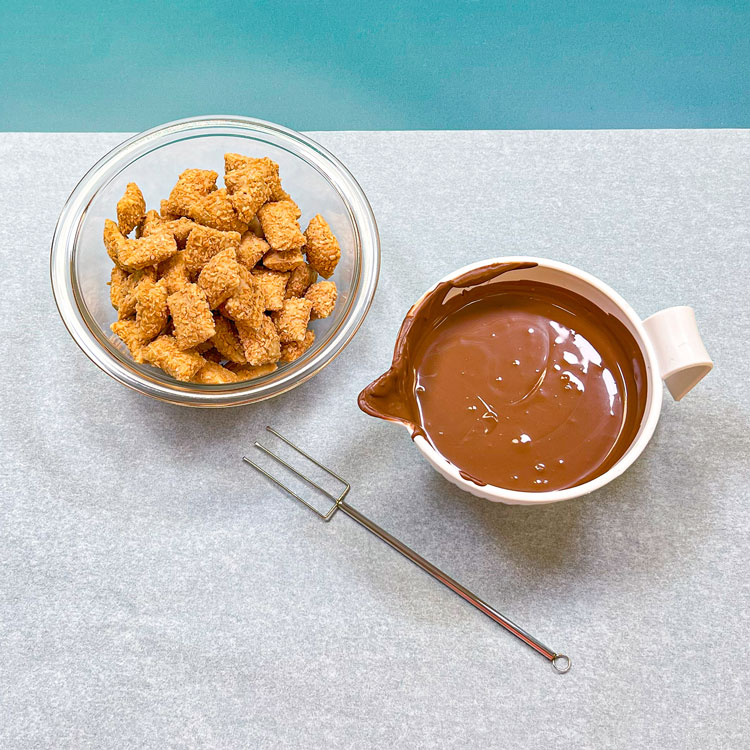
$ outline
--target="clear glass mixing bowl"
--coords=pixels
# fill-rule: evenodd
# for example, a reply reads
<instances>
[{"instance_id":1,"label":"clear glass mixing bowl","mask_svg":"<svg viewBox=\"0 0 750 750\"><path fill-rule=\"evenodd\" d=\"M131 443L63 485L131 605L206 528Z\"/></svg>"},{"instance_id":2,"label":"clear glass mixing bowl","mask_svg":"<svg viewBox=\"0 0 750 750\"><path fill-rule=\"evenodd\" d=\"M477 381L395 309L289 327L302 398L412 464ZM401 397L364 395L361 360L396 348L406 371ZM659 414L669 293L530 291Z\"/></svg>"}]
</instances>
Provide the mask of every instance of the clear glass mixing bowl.
<instances>
[{"instance_id":1,"label":"clear glass mixing bowl","mask_svg":"<svg viewBox=\"0 0 750 750\"><path fill-rule=\"evenodd\" d=\"M180 405L218 407L247 404L278 395L309 379L335 358L352 338L367 314L376 288L380 261L379 237L373 212L360 186L343 164L324 148L304 135L278 125L241 116L219 116L178 120L144 132L120 144L91 168L68 198L56 226L51 249L51 277L53 293L64 324L84 353L99 367L122 384L149 396ZM332 316L312 323L316 336L315 344L298 361L280 366L274 373L246 382L222 385L203 385L178 382L155 367L135 363L123 344L109 330L117 315L109 300L110 262L101 240L104 218L116 218L115 205L131 180L141 187L148 207L158 209L160 199L167 197L180 172L188 168L212 169L222 173L224 152L236 152L255 157L267 156L279 163L283 184L302 210L301 226L318 212L327 219L342 248L342 256L333 278L340 294Z\"/></svg>"}]
</instances>

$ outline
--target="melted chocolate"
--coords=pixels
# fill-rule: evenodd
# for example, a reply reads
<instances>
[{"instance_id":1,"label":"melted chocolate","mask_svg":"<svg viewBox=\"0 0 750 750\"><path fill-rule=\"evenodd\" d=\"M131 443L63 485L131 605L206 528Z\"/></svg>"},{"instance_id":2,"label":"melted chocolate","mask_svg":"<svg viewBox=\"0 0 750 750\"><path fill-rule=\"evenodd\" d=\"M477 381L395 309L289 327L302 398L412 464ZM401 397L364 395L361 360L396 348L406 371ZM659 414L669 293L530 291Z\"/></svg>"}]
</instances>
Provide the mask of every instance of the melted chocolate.
<instances>
[{"instance_id":1,"label":"melted chocolate","mask_svg":"<svg viewBox=\"0 0 750 750\"><path fill-rule=\"evenodd\" d=\"M359 407L374 416L408 424L413 436L422 435L469 481L522 491L550 491L579 485L605 472L624 454L639 429L646 402L646 367L641 350L630 332L620 321L581 296L560 287L527 280L502 280L502 273L535 266L531 263L489 265L439 285L408 312L398 336L391 369L363 390L359 397Z\"/></svg>"}]
</instances>

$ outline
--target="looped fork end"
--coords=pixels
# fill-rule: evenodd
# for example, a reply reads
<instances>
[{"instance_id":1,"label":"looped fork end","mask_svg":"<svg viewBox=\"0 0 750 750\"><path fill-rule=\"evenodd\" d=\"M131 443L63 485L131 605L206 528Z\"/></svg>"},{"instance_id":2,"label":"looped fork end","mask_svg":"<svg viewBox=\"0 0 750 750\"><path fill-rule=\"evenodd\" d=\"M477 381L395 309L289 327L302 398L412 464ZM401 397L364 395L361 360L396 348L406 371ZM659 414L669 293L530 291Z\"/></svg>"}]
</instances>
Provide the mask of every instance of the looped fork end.
<instances>
[{"instance_id":1,"label":"looped fork end","mask_svg":"<svg viewBox=\"0 0 750 750\"><path fill-rule=\"evenodd\" d=\"M562 674L566 673L570 670L572 662L568 656L564 654L555 654L552 659L551 662L553 668L557 673Z\"/></svg>"}]
</instances>

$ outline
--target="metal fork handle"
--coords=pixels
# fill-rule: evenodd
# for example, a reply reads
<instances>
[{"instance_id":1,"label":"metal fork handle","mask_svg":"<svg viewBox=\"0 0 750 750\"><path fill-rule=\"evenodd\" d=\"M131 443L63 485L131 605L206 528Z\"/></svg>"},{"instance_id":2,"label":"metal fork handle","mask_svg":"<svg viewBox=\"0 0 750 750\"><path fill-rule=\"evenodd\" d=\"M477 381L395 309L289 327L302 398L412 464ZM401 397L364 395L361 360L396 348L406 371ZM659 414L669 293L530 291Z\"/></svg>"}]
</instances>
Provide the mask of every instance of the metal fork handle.
<instances>
[{"instance_id":1,"label":"metal fork handle","mask_svg":"<svg viewBox=\"0 0 750 750\"><path fill-rule=\"evenodd\" d=\"M392 535L345 501L341 500L336 503L340 510L448 588L549 660L556 671L563 674L570 669L571 661L565 654L556 653L503 615L468 589Z\"/></svg>"}]
</instances>

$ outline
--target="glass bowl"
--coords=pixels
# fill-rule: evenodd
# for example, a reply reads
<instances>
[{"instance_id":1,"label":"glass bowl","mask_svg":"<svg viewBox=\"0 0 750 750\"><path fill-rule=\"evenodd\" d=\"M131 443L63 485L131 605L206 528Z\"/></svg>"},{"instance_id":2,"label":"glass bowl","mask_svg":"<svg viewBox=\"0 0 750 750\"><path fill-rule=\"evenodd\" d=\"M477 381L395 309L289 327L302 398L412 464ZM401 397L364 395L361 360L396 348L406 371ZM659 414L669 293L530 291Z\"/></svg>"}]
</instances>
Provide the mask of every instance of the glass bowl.
<instances>
[{"instance_id":1,"label":"glass bowl","mask_svg":"<svg viewBox=\"0 0 750 750\"><path fill-rule=\"evenodd\" d=\"M205 407L223 407L252 403L278 395L308 380L334 359L353 337L368 312L377 284L380 261L379 237L373 212L360 186L342 163L327 150L304 135L275 124L240 116L216 116L178 120L149 130L122 143L93 166L70 195L58 220L51 247L51 278L54 297L63 322L78 345L95 364L119 382L143 394L175 404ZM103 246L102 233L105 218L116 218L115 206L130 181L136 182L143 192L148 208L159 208L160 199L167 197L180 172L188 168L212 169L222 173L224 152L236 152L255 157L267 156L279 163L283 185L302 210L301 227L318 212L325 217L339 241L343 254L332 279L338 287L338 301L331 317L313 322L316 343L297 361L282 365L273 373L250 381L221 385L204 385L179 382L153 366L137 364L110 328L117 315L110 302L108 282L112 265Z\"/></svg>"}]
</instances>

